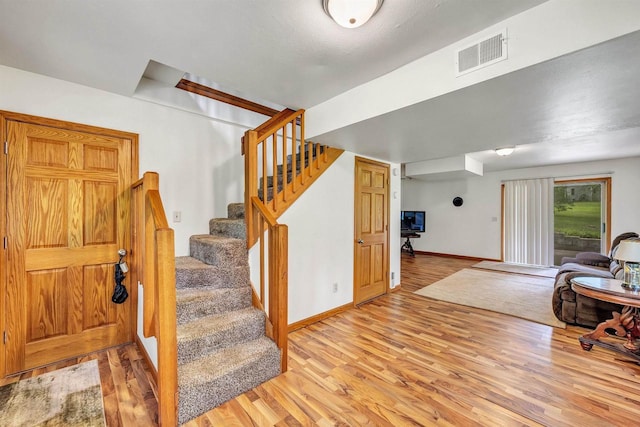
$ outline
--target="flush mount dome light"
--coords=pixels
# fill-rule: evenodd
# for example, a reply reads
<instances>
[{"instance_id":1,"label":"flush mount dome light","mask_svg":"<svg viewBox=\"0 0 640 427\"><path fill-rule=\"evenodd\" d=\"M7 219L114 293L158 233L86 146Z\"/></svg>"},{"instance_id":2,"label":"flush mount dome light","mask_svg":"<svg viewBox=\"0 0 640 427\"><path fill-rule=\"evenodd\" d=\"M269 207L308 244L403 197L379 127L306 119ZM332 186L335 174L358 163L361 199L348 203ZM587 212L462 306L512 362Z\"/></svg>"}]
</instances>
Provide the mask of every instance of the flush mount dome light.
<instances>
[{"instance_id":1,"label":"flush mount dome light","mask_svg":"<svg viewBox=\"0 0 640 427\"><path fill-rule=\"evenodd\" d=\"M326 13L339 25L346 28L355 28L364 24L378 11L384 0L323 0L323 6Z\"/></svg>"},{"instance_id":2,"label":"flush mount dome light","mask_svg":"<svg viewBox=\"0 0 640 427\"><path fill-rule=\"evenodd\" d=\"M496 148L495 151L499 156L506 156L510 155L515 151L515 147L513 146L510 146L506 147Z\"/></svg>"}]
</instances>

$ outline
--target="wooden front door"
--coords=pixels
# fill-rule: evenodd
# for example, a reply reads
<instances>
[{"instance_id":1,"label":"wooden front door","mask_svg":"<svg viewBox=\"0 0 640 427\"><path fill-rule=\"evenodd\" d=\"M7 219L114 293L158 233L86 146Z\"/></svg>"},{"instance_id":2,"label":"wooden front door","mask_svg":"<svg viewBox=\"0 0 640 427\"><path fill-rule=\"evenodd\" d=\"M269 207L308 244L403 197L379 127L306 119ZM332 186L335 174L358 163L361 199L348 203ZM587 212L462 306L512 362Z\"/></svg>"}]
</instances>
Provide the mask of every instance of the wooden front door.
<instances>
[{"instance_id":1,"label":"wooden front door","mask_svg":"<svg viewBox=\"0 0 640 427\"><path fill-rule=\"evenodd\" d=\"M358 304L386 293L388 288L389 241L388 228L389 196L389 166L384 164L356 157L355 178L355 236L354 297L354 303Z\"/></svg>"},{"instance_id":2,"label":"wooden front door","mask_svg":"<svg viewBox=\"0 0 640 427\"><path fill-rule=\"evenodd\" d=\"M7 120L5 126L7 141L7 240L5 312L5 371L6 375L131 341L131 297L123 304L111 303L114 285L114 264L118 259L118 248L130 249L129 191L132 175L132 139L79 131L80 125L73 125L69 128ZM133 288L125 280L129 292Z\"/></svg>"}]
</instances>

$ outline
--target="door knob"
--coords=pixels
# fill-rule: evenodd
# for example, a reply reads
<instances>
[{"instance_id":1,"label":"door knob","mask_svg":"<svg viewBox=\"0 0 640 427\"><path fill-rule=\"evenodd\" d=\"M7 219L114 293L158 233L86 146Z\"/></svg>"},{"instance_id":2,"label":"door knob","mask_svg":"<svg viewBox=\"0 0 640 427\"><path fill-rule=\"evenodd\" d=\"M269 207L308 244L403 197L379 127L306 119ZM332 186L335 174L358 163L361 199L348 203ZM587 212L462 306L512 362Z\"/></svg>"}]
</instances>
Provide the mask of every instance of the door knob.
<instances>
[{"instance_id":1,"label":"door knob","mask_svg":"<svg viewBox=\"0 0 640 427\"><path fill-rule=\"evenodd\" d=\"M359 244L363 244L365 242L361 239L360 239L356 242Z\"/></svg>"}]
</instances>

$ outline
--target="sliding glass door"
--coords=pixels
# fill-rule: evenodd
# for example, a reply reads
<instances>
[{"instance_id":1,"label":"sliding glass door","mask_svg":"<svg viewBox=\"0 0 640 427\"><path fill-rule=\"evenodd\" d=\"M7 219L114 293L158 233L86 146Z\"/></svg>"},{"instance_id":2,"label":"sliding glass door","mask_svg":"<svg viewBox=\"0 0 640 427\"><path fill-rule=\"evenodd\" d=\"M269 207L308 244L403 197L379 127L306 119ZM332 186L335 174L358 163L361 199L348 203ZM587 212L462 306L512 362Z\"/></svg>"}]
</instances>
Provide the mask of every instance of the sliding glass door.
<instances>
[{"instance_id":1,"label":"sliding glass door","mask_svg":"<svg viewBox=\"0 0 640 427\"><path fill-rule=\"evenodd\" d=\"M563 257L571 257L580 252L594 252L607 253L610 240L609 232L610 212L609 206L610 194L610 177L590 180L556 181L554 187L554 265L560 265Z\"/></svg>"}]
</instances>

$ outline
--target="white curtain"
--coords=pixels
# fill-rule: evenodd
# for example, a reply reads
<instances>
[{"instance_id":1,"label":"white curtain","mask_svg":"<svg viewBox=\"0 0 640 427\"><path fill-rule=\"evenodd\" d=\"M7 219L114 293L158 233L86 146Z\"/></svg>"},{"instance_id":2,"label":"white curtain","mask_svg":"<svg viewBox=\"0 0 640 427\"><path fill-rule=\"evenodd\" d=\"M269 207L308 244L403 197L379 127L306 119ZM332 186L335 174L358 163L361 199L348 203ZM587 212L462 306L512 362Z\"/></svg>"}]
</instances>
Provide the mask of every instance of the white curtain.
<instances>
[{"instance_id":1,"label":"white curtain","mask_svg":"<svg viewBox=\"0 0 640 427\"><path fill-rule=\"evenodd\" d=\"M504 231L505 262L549 266L553 265L554 241L553 243L554 216L553 212L554 178L544 178L540 179L518 180L505 182L504 205Z\"/></svg>"}]
</instances>

